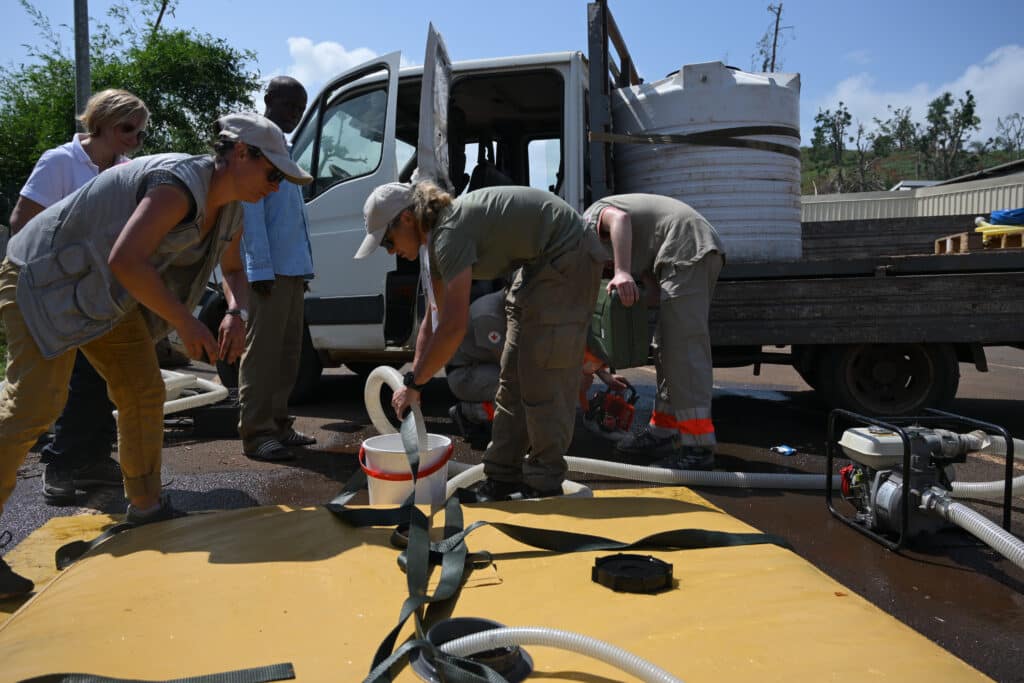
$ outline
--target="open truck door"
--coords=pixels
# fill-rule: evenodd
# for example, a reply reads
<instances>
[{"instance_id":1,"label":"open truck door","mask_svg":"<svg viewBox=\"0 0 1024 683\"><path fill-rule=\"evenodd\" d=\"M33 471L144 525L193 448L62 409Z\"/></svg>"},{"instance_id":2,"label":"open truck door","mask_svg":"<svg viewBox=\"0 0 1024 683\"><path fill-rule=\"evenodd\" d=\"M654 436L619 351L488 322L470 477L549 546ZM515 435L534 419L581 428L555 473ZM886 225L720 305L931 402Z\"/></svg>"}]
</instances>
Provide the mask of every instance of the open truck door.
<instances>
[{"instance_id":1,"label":"open truck door","mask_svg":"<svg viewBox=\"0 0 1024 683\"><path fill-rule=\"evenodd\" d=\"M450 177L450 158L448 136L449 106L451 93L452 65L442 36L431 23L428 30L420 99L418 140L417 145L417 167L413 180L431 180L446 191L450 192L454 189Z\"/></svg>"},{"instance_id":2,"label":"open truck door","mask_svg":"<svg viewBox=\"0 0 1024 683\"><path fill-rule=\"evenodd\" d=\"M397 180L396 131L397 92L400 52L394 52L360 65L342 74L321 91L295 134L292 155L315 179L305 190L316 278L306 299L306 318L315 348L381 349L384 345L385 289L388 272L395 270L395 258L382 249L362 260L352 259L366 233L362 209L366 198L376 186Z\"/></svg>"}]
</instances>

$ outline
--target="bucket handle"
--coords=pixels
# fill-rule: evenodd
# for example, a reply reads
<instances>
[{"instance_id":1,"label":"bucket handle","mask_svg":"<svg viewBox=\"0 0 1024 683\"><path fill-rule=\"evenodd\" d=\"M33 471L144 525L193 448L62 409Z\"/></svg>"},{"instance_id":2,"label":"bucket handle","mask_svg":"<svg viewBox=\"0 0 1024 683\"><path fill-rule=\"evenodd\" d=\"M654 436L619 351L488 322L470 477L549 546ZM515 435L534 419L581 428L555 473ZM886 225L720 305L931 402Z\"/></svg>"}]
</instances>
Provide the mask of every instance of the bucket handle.
<instances>
[{"instance_id":1,"label":"bucket handle","mask_svg":"<svg viewBox=\"0 0 1024 683\"><path fill-rule=\"evenodd\" d=\"M389 481L407 481L412 479L412 472L405 473L385 472L372 469L366 464L365 455L365 448L361 445L358 455L358 461L362 471L372 478ZM431 475L439 470L449 461L453 454L454 448L454 443L450 443L442 457L428 467L421 469L417 478L421 479Z\"/></svg>"}]
</instances>

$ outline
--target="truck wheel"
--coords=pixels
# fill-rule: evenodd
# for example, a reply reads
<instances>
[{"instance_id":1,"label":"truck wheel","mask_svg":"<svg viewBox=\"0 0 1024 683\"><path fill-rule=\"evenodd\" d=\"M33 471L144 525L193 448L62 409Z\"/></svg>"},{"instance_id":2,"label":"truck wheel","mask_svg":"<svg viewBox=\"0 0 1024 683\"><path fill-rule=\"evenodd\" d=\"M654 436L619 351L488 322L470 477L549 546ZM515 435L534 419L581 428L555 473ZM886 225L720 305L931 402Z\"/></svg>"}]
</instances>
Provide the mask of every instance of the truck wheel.
<instances>
[{"instance_id":1,"label":"truck wheel","mask_svg":"<svg viewBox=\"0 0 1024 683\"><path fill-rule=\"evenodd\" d=\"M299 366L294 384L289 399L289 404L298 404L310 401L315 396L323 368L319 357L312 343L308 326L304 326L303 340Z\"/></svg>"},{"instance_id":2,"label":"truck wheel","mask_svg":"<svg viewBox=\"0 0 1024 683\"><path fill-rule=\"evenodd\" d=\"M831 405L867 415L908 415L920 413L926 408L943 406L955 397L959 381L959 365L953 346L946 344L860 344L836 347L822 354L818 368L817 377L822 394Z\"/></svg>"},{"instance_id":3,"label":"truck wheel","mask_svg":"<svg viewBox=\"0 0 1024 683\"><path fill-rule=\"evenodd\" d=\"M200 311L196 318L205 325L216 339L219 332L219 326L227 309L226 299L220 289L209 284L200 304ZM222 361L217 361L216 366L218 376L223 386L233 389L238 387L238 363L229 364Z\"/></svg>"},{"instance_id":4,"label":"truck wheel","mask_svg":"<svg viewBox=\"0 0 1024 683\"><path fill-rule=\"evenodd\" d=\"M322 366L312 343L308 328L305 327L299 367L295 383L289 398L289 403L302 403L312 398L322 373ZM227 309L226 300L219 289L210 286L202 301L198 319L203 322L216 338L220 323ZM239 375L238 362L231 364L218 360L216 367L221 384L230 389L238 388Z\"/></svg>"}]
</instances>

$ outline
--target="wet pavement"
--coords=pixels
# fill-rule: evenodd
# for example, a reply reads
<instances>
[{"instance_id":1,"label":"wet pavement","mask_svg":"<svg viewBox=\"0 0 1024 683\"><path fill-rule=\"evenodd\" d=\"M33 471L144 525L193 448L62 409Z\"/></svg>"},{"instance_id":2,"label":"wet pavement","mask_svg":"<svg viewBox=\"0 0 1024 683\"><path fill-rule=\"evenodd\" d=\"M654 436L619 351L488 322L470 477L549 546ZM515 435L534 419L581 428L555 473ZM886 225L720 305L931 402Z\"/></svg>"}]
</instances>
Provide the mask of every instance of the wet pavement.
<instances>
[{"instance_id":1,"label":"wet pavement","mask_svg":"<svg viewBox=\"0 0 1024 683\"><path fill-rule=\"evenodd\" d=\"M718 507L766 532L786 537L795 551L819 569L998 681L1024 681L1024 572L963 532L955 529L923 538L896 554L830 516L823 493L699 487L698 491ZM334 496L357 468L356 455L363 439L374 433L362 404L362 381L342 369L326 373L315 403L295 407L298 429L316 436L320 444L304 451L295 462L280 464L253 462L242 456L238 440L193 438L186 423L167 431L163 479L175 506L188 510L224 509L269 504L301 506L321 504ZM790 368L765 366L761 377L752 377L750 368L715 370L714 418L719 442L717 465L718 470L823 473L827 409ZM961 365L961 388L951 412L1003 426L1020 439L1024 432L1024 350L998 349L989 351L990 374L977 373L971 366ZM117 489L93 492L79 501L81 508L44 506L40 493L41 465L33 452L19 472L19 484L4 513L2 528L10 529L18 542L51 517L95 510L123 513L124 501ZM452 398L442 380L434 380L423 394L429 432L449 434L454 430L446 415ZM1003 478L1003 463L999 457L974 457L956 470L959 480L984 481ZM570 455L614 460L611 444L579 428ZM645 419L653 403L654 373L647 367L624 372L639 389L638 421ZM1012 531L1024 537L1024 496L1014 498ZM481 452L456 439L456 461L479 463ZM971 507L999 521L1000 505L972 501ZM850 656L872 656L857 649L858 634L850 632ZM797 449L792 457L773 453L769 448L784 444ZM207 366L195 365L189 371L209 377ZM624 485L610 482L586 482L593 487ZM1016 466L1016 475L1024 474L1024 465Z\"/></svg>"}]
</instances>

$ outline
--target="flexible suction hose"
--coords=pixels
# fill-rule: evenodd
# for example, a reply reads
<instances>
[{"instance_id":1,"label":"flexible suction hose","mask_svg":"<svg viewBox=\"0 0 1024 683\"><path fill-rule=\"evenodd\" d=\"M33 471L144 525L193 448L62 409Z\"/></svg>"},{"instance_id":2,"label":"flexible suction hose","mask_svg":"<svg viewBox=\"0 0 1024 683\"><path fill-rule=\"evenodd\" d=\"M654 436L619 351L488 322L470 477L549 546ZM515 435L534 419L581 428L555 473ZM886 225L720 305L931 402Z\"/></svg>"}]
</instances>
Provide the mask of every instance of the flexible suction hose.
<instances>
[{"instance_id":1,"label":"flexible suction hose","mask_svg":"<svg viewBox=\"0 0 1024 683\"><path fill-rule=\"evenodd\" d=\"M443 644L441 648L444 652L463 657L479 652L504 647L534 645L557 648L581 654L606 663L646 683L683 683L681 679L630 652L600 640L572 632L539 627L513 627L492 629L462 637Z\"/></svg>"},{"instance_id":2,"label":"flexible suction hose","mask_svg":"<svg viewBox=\"0 0 1024 683\"><path fill-rule=\"evenodd\" d=\"M380 391L383 385L388 384L395 392L404 386L401 374L393 368L388 366L379 366L372 371L368 377L364 386L364 403L372 423L380 434L390 434L398 431L390 422L386 416L382 407L380 397ZM417 442L420 455L428 453L426 424L419 404L412 406ZM408 436L403 432L403 443Z\"/></svg>"},{"instance_id":3,"label":"flexible suction hose","mask_svg":"<svg viewBox=\"0 0 1024 683\"><path fill-rule=\"evenodd\" d=\"M688 471L648 467L574 457L566 457L570 471L629 480L678 485L747 488L781 488L799 490L823 490L825 486L825 475L807 474ZM364 387L364 402L372 423L381 435L397 431L387 418L380 402L380 389L386 382L394 391L402 386L402 377L398 371L388 366L381 366L371 372ZM963 482L953 481L953 496L959 498L997 498L1003 494L1003 481L979 482ZM448 497L458 488L465 488L483 477L482 466L477 465L449 480L447 492ZM414 409L421 451L425 453L425 427L419 406ZM996 437L991 444L979 451L996 455L1005 455L1005 441ZM563 493L578 495L585 493L579 484L568 481ZM1024 456L1024 440L1014 439L1014 451ZM1014 491L1024 488L1024 474L1013 479ZM840 486L839 476L833 476L833 486Z\"/></svg>"},{"instance_id":4,"label":"flexible suction hose","mask_svg":"<svg viewBox=\"0 0 1024 683\"><path fill-rule=\"evenodd\" d=\"M997 499L1003 496L1005 489L1005 482L1001 480L986 482L972 482L952 481L952 496L956 498ZM1001 456L1006 456L1006 442L1002 437L990 435L991 443L977 452ZM1024 440L1013 438L1013 449L1016 462L1018 458L1024 458ZM1024 474L1012 478L1012 490L1016 492L1024 490Z\"/></svg>"},{"instance_id":5,"label":"flexible suction hose","mask_svg":"<svg viewBox=\"0 0 1024 683\"><path fill-rule=\"evenodd\" d=\"M229 392L227 388L220 384L197 377L184 375L180 373L168 373L164 375L165 386L172 387L174 392L198 388L202 390L202 393L177 398L165 401L162 414L166 415L219 402L227 398ZM116 410L112 412L116 419L118 414ZM183 382L182 377L187 377L189 381Z\"/></svg>"},{"instance_id":6,"label":"flexible suction hose","mask_svg":"<svg viewBox=\"0 0 1024 683\"><path fill-rule=\"evenodd\" d=\"M1024 541L1023 541L979 513L960 503L950 500L945 491L938 488L933 488L922 496L922 506L935 514L969 532L1018 567L1024 570Z\"/></svg>"}]
</instances>

